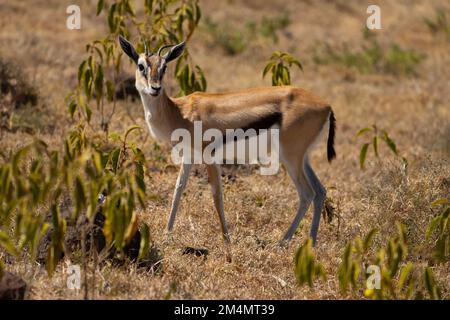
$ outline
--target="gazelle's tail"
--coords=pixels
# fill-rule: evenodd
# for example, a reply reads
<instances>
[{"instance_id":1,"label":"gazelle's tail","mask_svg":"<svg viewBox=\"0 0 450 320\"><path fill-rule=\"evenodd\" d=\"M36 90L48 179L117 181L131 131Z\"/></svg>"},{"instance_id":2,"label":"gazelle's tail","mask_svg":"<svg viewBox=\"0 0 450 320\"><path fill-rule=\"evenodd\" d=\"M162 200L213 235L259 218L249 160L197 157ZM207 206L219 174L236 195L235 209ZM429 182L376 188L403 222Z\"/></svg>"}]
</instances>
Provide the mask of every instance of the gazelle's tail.
<instances>
[{"instance_id":1,"label":"gazelle's tail","mask_svg":"<svg viewBox=\"0 0 450 320\"><path fill-rule=\"evenodd\" d=\"M336 157L336 153L334 148L334 144L336 125L336 120L333 111L330 111L329 120L329 131L327 143L327 157L329 162L330 162Z\"/></svg>"}]
</instances>

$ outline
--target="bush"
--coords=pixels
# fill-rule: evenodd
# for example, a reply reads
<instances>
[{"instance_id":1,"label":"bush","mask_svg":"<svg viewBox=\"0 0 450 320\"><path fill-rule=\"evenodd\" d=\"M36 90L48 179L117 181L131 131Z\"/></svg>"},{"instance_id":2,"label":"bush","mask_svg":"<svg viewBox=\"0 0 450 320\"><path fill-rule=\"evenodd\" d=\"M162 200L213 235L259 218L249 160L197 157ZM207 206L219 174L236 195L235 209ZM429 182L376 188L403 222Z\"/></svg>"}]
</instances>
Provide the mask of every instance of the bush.
<instances>
[{"instance_id":1,"label":"bush","mask_svg":"<svg viewBox=\"0 0 450 320\"><path fill-rule=\"evenodd\" d=\"M249 42L248 29L244 30L244 31L236 29L229 24L225 24L221 25L211 20L210 18L206 17L205 22L206 29L213 39L213 45L222 48L227 55L236 55L242 53L246 48Z\"/></svg>"},{"instance_id":2,"label":"bush","mask_svg":"<svg viewBox=\"0 0 450 320\"><path fill-rule=\"evenodd\" d=\"M447 17L447 13L446 12L442 10L437 10L435 16L433 19L426 18L424 19L425 23L433 34L437 34L439 33L443 34L448 38L446 39L450 40L450 18Z\"/></svg>"},{"instance_id":3,"label":"bush","mask_svg":"<svg viewBox=\"0 0 450 320\"><path fill-rule=\"evenodd\" d=\"M424 56L412 50L403 49L397 45L391 45L385 50L376 40L372 40L369 45L365 45L358 51L352 51L346 46L339 50L336 50L327 45L316 53L314 57L314 62L318 64L340 64L348 67L357 69L361 74L380 73L391 74L397 76L414 76L418 75L417 68L424 58Z\"/></svg>"},{"instance_id":4,"label":"bush","mask_svg":"<svg viewBox=\"0 0 450 320\"><path fill-rule=\"evenodd\" d=\"M17 65L0 57L0 104L9 105L17 109L28 104L35 106L38 100L38 94L36 88L29 82L30 81L22 76L27 73L20 70L20 69Z\"/></svg>"},{"instance_id":5,"label":"bush","mask_svg":"<svg viewBox=\"0 0 450 320\"><path fill-rule=\"evenodd\" d=\"M210 34L212 38L212 44L223 49L226 54L231 56L241 54L253 41L258 40L258 36L267 39L272 39L273 43L278 43L278 31L285 29L290 23L291 23L288 12L286 12L274 17L263 17L259 23L255 21L251 21L246 24L244 28L237 28L228 23L222 24L215 22L208 17L205 18L204 25L206 32Z\"/></svg>"}]
</instances>

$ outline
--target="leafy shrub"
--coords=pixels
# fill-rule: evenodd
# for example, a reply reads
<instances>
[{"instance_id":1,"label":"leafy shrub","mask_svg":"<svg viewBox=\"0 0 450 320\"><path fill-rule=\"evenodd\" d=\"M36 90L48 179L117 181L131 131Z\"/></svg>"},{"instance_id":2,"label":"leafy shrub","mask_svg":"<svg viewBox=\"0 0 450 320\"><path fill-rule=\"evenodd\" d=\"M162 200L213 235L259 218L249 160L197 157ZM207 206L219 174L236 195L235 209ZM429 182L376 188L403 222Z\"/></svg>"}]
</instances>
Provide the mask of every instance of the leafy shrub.
<instances>
[{"instance_id":1,"label":"leafy shrub","mask_svg":"<svg viewBox=\"0 0 450 320\"><path fill-rule=\"evenodd\" d=\"M437 236L434 244L434 248L433 252L434 256L438 261L443 262L448 261L450 257L450 201L447 199L441 199L436 201L431 205L442 208L442 212L433 219L429 225L427 229L426 235L426 239L429 240L434 232Z\"/></svg>"},{"instance_id":2,"label":"leafy shrub","mask_svg":"<svg viewBox=\"0 0 450 320\"><path fill-rule=\"evenodd\" d=\"M232 24L228 23L221 24L212 20L211 18L206 17L204 21L204 25L206 32L212 36L212 41L213 45L222 48L225 53L226 54L231 56L240 54L245 51L248 46L253 42L258 39L259 36L265 39L271 39L274 43L278 43L278 31L286 28L291 23L288 12L286 12L274 17L263 17L260 22L252 21L248 22L243 28L235 28Z\"/></svg>"},{"instance_id":3,"label":"leafy shrub","mask_svg":"<svg viewBox=\"0 0 450 320\"><path fill-rule=\"evenodd\" d=\"M385 54L384 62L382 67L385 73L397 75L417 75L416 69L417 67L423 59L423 56L411 50L406 50L401 48L397 45L391 45Z\"/></svg>"},{"instance_id":4,"label":"leafy shrub","mask_svg":"<svg viewBox=\"0 0 450 320\"><path fill-rule=\"evenodd\" d=\"M12 62L4 59L0 57L0 106L2 103L11 105L15 108L19 108L27 104L34 106L37 104L38 96L37 89L31 84L27 78L24 78L25 72Z\"/></svg>"},{"instance_id":5,"label":"leafy shrub","mask_svg":"<svg viewBox=\"0 0 450 320\"><path fill-rule=\"evenodd\" d=\"M277 32L286 28L291 22L288 12L285 12L281 14L272 18L263 16L260 26L260 32L263 37L272 39L274 43L278 43L278 37Z\"/></svg>"},{"instance_id":6,"label":"leafy shrub","mask_svg":"<svg viewBox=\"0 0 450 320\"><path fill-rule=\"evenodd\" d=\"M213 39L214 46L218 46L222 48L226 54L231 55L236 55L241 53L245 50L248 45L249 41L249 35L248 30L253 26L248 25L247 29L243 31L237 29L229 24L220 24L211 20L209 17L205 17L205 23L206 29Z\"/></svg>"},{"instance_id":7,"label":"leafy shrub","mask_svg":"<svg viewBox=\"0 0 450 320\"><path fill-rule=\"evenodd\" d=\"M447 16L447 13L443 10L437 10L434 18L433 19L425 18L424 20L426 25L427 25L431 32L435 34L440 33L444 34L447 38L449 41L450 39L450 20Z\"/></svg>"},{"instance_id":8,"label":"leafy shrub","mask_svg":"<svg viewBox=\"0 0 450 320\"><path fill-rule=\"evenodd\" d=\"M312 240L308 239L297 251L295 257L295 275L299 284L301 285L308 284L310 288L313 286L313 282L316 278L320 278L325 281L326 277L325 272L323 267L320 263L316 262L316 259L312 249Z\"/></svg>"},{"instance_id":9,"label":"leafy shrub","mask_svg":"<svg viewBox=\"0 0 450 320\"><path fill-rule=\"evenodd\" d=\"M351 295L360 295L363 293L366 298L375 299L423 299L427 296L432 299L441 299L441 292L434 278L432 270L429 267L421 268L408 259L410 249L407 242L407 236L403 225L397 222L397 234L388 240L385 246L376 250L374 254L370 254L372 239L376 233L375 229L369 232L366 237L362 240L358 238L348 243L345 249L339 269L339 283L343 292L347 294L350 284L352 288ZM369 265L377 266L380 272L378 280L380 288L367 288L367 282L371 280L365 271Z\"/></svg>"},{"instance_id":10,"label":"leafy shrub","mask_svg":"<svg viewBox=\"0 0 450 320\"><path fill-rule=\"evenodd\" d=\"M337 275L342 293L356 298L363 296L370 299L442 299L442 292L433 274L432 268L428 266L423 267L413 262L415 258L412 253L420 252L420 248L409 245L404 224L396 222L397 234L387 240L383 247L374 248L373 241L378 229L373 229L363 238L357 237L346 245L342 255L341 262L338 268ZM311 245L311 241L309 240L297 250L294 261L296 281L301 285L307 284L311 287L315 279L319 278L326 279L325 270L321 263L316 261ZM445 198L432 203L436 206L443 205L444 209L442 213L434 218L428 227L425 239L429 240L432 233L437 232L437 240L434 253L440 262L448 262L449 224L450 202Z\"/></svg>"},{"instance_id":11,"label":"leafy shrub","mask_svg":"<svg viewBox=\"0 0 450 320\"><path fill-rule=\"evenodd\" d=\"M263 79L267 73L271 72L272 76L272 86L276 86L289 85L291 84L290 72L290 68L294 65L303 71L303 68L300 62L289 54L288 53L276 51L271 55L269 62L266 66L263 71Z\"/></svg>"},{"instance_id":12,"label":"leafy shrub","mask_svg":"<svg viewBox=\"0 0 450 320\"><path fill-rule=\"evenodd\" d=\"M361 73L365 74L376 73L381 73L390 74L398 76L404 75L409 76L413 76L417 75L417 68L424 58L424 56L412 50L403 49L397 45L390 45L386 50L373 38L368 45L364 45L360 50L354 51L345 46L340 50L333 49L330 45L327 45L313 57L316 64L339 64L356 69Z\"/></svg>"},{"instance_id":13,"label":"leafy shrub","mask_svg":"<svg viewBox=\"0 0 450 320\"><path fill-rule=\"evenodd\" d=\"M376 125L372 125L372 127L367 127L362 129L358 131L357 136L358 137L366 136L370 134L369 142L364 143L361 147L359 158L360 168L364 169L366 159L368 150L370 145L372 145L374 153L377 158L379 157L379 141L383 141L389 149L396 157L400 157L397 148L396 144L392 138L391 138L386 130L382 129L380 130ZM407 168L407 161L405 157L401 157L405 171Z\"/></svg>"},{"instance_id":14,"label":"leafy shrub","mask_svg":"<svg viewBox=\"0 0 450 320\"><path fill-rule=\"evenodd\" d=\"M106 218L103 232L108 243L115 246L120 253L128 241L132 238L138 227L138 220L134 211L138 203L144 208L145 200L144 165L145 159L142 150L127 142L127 137L134 128L129 129L121 142L106 148L93 139L86 136L83 128L79 127L71 132L64 142L62 151L52 149L42 141L39 140L16 151L0 167L0 178L2 182L0 189L0 247L16 257L26 249L31 260L35 260L37 245L49 226L44 220L49 209L52 214L52 244L49 248L46 266L50 276L53 272L60 254L64 249L65 222L60 213L60 199L64 196L72 199L71 217L75 220L81 215L85 215L92 224L98 205L99 194L108 194L102 208Z\"/></svg>"}]
</instances>

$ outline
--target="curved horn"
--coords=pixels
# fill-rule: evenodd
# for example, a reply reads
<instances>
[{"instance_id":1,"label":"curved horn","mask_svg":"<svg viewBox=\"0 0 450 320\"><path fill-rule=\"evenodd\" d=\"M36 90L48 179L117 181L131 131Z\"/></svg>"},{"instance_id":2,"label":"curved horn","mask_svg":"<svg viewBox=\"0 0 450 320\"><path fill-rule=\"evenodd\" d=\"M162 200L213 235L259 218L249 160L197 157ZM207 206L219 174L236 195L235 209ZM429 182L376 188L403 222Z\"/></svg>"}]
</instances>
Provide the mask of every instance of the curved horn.
<instances>
[{"instance_id":1,"label":"curved horn","mask_svg":"<svg viewBox=\"0 0 450 320\"><path fill-rule=\"evenodd\" d=\"M165 45L161 47L160 47L157 53L157 54L159 57L162 51L163 50L170 47L172 47L175 45Z\"/></svg>"},{"instance_id":2,"label":"curved horn","mask_svg":"<svg viewBox=\"0 0 450 320\"><path fill-rule=\"evenodd\" d=\"M146 56L148 56L148 55L149 51L148 53L147 41L144 41L144 51Z\"/></svg>"}]
</instances>

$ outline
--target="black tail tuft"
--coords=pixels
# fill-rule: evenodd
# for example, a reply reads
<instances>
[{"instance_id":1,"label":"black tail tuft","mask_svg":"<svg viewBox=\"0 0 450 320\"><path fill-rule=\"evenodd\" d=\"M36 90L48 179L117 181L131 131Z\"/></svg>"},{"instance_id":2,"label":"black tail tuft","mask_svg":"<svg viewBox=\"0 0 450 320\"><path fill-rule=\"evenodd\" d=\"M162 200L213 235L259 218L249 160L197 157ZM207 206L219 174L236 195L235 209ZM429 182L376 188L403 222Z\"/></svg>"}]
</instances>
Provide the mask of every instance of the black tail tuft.
<instances>
[{"instance_id":1,"label":"black tail tuft","mask_svg":"<svg viewBox=\"0 0 450 320\"><path fill-rule=\"evenodd\" d=\"M334 148L334 144L336 125L336 120L333 111L330 111L329 122L329 131L327 143L327 157L329 162L330 162L336 157L336 153Z\"/></svg>"}]
</instances>

